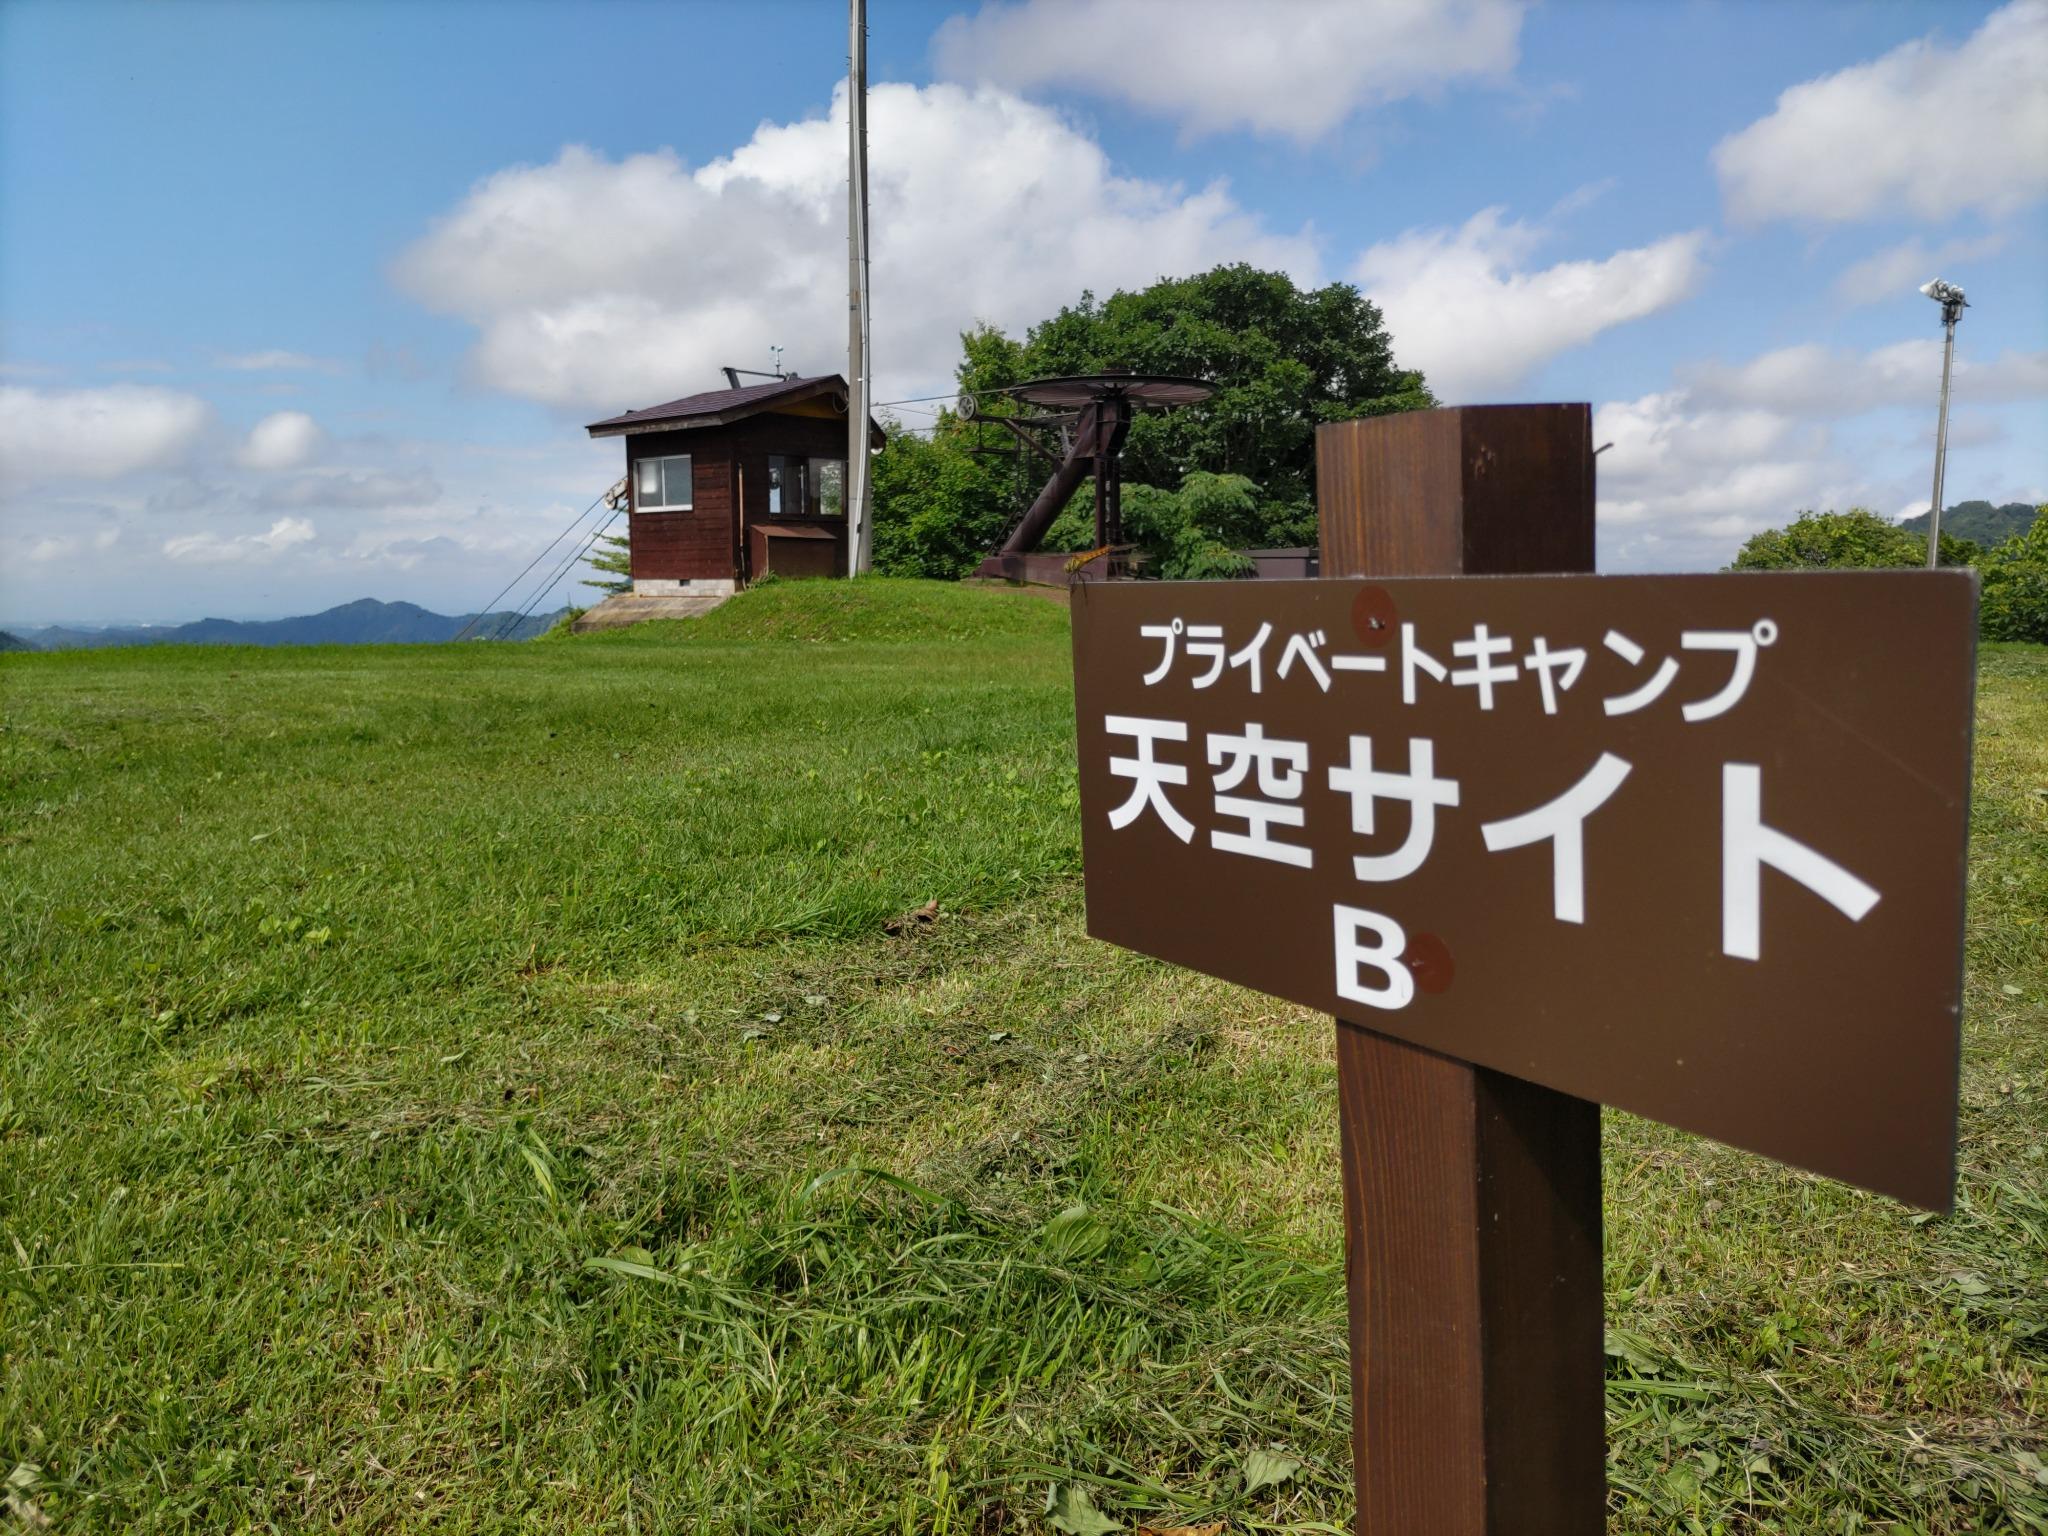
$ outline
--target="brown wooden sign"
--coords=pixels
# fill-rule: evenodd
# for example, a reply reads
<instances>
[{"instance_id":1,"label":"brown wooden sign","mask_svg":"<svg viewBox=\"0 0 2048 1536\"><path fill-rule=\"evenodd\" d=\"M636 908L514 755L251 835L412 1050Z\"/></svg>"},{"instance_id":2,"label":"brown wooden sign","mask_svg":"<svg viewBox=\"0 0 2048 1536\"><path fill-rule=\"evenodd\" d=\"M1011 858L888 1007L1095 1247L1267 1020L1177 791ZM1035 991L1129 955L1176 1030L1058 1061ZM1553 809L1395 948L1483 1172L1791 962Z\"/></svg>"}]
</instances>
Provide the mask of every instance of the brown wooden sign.
<instances>
[{"instance_id":1,"label":"brown wooden sign","mask_svg":"<svg viewBox=\"0 0 2048 1536\"><path fill-rule=\"evenodd\" d=\"M1952 1200L1963 903L1974 679L1975 576L1915 571L1643 577L1536 576L1077 586L1073 595L1078 734L1089 930L1095 936L1351 1019L1441 1053L1625 1109L1935 1209Z\"/></svg>"}]
</instances>

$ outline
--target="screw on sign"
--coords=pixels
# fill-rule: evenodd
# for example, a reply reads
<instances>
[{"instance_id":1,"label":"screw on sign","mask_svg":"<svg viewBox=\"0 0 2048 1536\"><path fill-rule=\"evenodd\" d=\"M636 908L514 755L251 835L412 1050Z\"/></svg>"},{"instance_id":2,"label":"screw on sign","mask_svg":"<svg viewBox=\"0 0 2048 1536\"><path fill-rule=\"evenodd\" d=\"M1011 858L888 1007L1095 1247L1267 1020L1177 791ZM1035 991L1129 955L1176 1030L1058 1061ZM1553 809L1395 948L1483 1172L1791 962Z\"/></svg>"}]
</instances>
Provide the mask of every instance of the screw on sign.
<instances>
[{"instance_id":1,"label":"screw on sign","mask_svg":"<svg viewBox=\"0 0 2048 1536\"><path fill-rule=\"evenodd\" d=\"M1947 1206L1952 1178L1960 930L1973 664L1973 578L1912 573L1770 574L1623 578L1561 576L1121 585L1079 595L1074 613L1089 930L1097 936L1349 1017L1425 1046L1933 1207Z\"/></svg>"},{"instance_id":2,"label":"screw on sign","mask_svg":"<svg viewBox=\"0 0 2048 1536\"><path fill-rule=\"evenodd\" d=\"M1976 589L1971 573L1872 572L1607 578L1499 573L1591 566L1592 460L1587 408L1536 405L1421 412L1318 429L1324 569L1373 579L1089 586L1073 602L1083 848L1092 935L1336 1014L1360 1533L1590 1533L1603 1527L1598 1103L1608 1103L1935 1209L1952 1197Z\"/></svg>"}]
</instances>

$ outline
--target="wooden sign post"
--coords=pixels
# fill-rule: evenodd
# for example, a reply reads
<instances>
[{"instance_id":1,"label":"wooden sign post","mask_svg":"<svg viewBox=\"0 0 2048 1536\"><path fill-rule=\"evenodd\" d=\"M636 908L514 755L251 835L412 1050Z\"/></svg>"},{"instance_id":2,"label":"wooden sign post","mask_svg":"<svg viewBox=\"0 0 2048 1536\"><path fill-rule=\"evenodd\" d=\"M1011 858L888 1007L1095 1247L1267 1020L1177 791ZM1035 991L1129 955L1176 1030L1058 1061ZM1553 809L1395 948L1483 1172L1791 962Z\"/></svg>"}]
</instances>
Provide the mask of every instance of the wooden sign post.
<instances>
[{"instance_id":1,"label":"wooden sign post","mask_svg":"<svg viewBox=\"0 0 2048 1536\"><path fill-rule=\"evenodd\" d=\"M1593 460L1584 405L1421 412L1319 429L1322 581L1099 584L1074 593L1077 731L1090 933L1336 1014L1359 1512L1361 1536L1592 1536L1605 1507L1599 1104L1608 1103L1936 1209L1952 1197L1976 579L1965 571L1594 578L1592 568Z\"/></svg>"},{"instance_id":2,"label":"wooden sign post","mask_svg":"<svg viewBox=\"0 0 2048 1536\"><path fill-rule=\"evenodd\" d=\"M1604 1349L1599 1105L1395 1039L1340 1016L1336 1023L1353 1397L1353 1447L1360 1536L1439 1531L1448 1536L1576 1536L1605 1529ZM1317 431L1318 499L1324 576L1447 576L1591 572L1594 568L1595 467L1587 406L1475 407L1328 425Z\"/></svg>"}]
</instances>

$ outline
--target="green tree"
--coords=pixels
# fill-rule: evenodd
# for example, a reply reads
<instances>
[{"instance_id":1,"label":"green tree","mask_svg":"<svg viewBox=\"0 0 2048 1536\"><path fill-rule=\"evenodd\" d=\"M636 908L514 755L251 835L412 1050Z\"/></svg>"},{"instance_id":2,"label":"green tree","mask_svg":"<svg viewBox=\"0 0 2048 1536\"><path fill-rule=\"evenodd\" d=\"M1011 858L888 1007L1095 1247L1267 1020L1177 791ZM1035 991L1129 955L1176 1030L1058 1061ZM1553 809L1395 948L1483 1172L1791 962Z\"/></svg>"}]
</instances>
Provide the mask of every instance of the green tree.
<instances>
[{"instance_id":1,"label":"green tree","mask_svg":"<svg viewBox=\"0 0 2048 1536\"><path fill-rule=\"evenodd\" d=\"M1190 475L1203 474L1237 482L1229 497L1250 496L1250 508L1229 513L1230 538L1245 546L1287 546L1315 542L1313 430L1322 423L1434 405L1420 374L1398 368L1380 311L1346 283L1302 291L1287 276L1237 264L1098 300L1090 292L1016 339L985 325L963 335L958 381L987 415L1015 414L1019 408L1000 389L1034 377L1115 369L1198 376L1219 386L1215 398L1199 408L1141 415L1133 424L1123 461L1127 532L1153 548L1141 531L1148 486L1172 498L1187 495ZM974 426L943 410L928 437L893 436L875 469L876 568L900 574L958 575L991 549L1044 478L1043 465L1027 456L1021 481L1009 460L970 455L975 443L1008 444L998 429ZM1197 498L1224 494L1211 484Z\"/></svg>"},{"instance_id":2,"label":"green tree","mask_svg":"<svg viewBox=\"0 0 2048 1536\"><path fill-rule=\"evenodd\" d=\"M632 591L630 567L630 498L626 479L620 479L606 494L603 500L620 532L601 536L594 551L586 556L588 566L610 579L584 578L580 584L598 588L610 596Z\"/></svg>"},{"instance_id":3,"label":"green tree","mask_svg":"<svg viewBox=\"0 0 2048 1536\"><path fill-rule=\"evenodd\" d=\"M1314 429L1322 423L1435 405L1420 373L1399 369L1381 312L1350 285L1338 282L1304 292L1286 275L1238 263L1097 300L1091 292L1031 329L1020 343L985 328L963 338L962 388L980 391L1046 375L1096 372L1109 368L1200 377L1218 386L1217 394L1202 408L1141 415L1133 426L1124 457L1125 482L1175 489L1194 471L1242 476L1260 488L1264 544L1314 542Z\"/></svg>"},{"instance_id":4,"label":"green tree","mask_svg":"<svg viewBox=\"0 0 2048 1536\"><path fill-rule=\"evenodd\" d=\"M585 577L581 584L599 589L611 596L631 591L629 529L616 535L610 534L603 535L594 549L585 559L591 570L607 574L611 579Z\"/></svg>"},{"instance_id":5,"label":"green tree","mask_svg":"<svg viewBox=\"0 0 2048 1536\"><path fill-rule=\"evenodd\" d=\"M2002 541L1984 555L1980 563L1982 582L1979 628L1987 640L2024 641L2048 644L2048 503L2038 507L2031 527Z\"/></svg>"},{"instance_id":6,"label":"green tree","mask_svg":"<svg viewBox=\"0 0 2048 1536\"><path fill-rule=\"evenodd\" d=\"M947 412L929 437L906 431L894 422L887 423L887 446L870 461L874 505L873 568L879 574L954 579L970 573L1002 538L1014 510L1016 491L1004 461L973 454L974 432Z\"/></svg>"},{"instance_id":7,"label":"green tree","mask_svg":"<svg viewBox=\"0 0 2048 1536\"><path fill-rule=\"evenodd\" d=\"M1909 567L1925 564L1926 536L1901 527L1865 508L1853 508L1846 512L1802 512L1787 528L1764 531L1747 541L1731 566L1731 570L1830 569ZM1974 543L1941 536L1941 564L1957 566L1972 564L1980 554Z\"/></svg>"}]
</instances>

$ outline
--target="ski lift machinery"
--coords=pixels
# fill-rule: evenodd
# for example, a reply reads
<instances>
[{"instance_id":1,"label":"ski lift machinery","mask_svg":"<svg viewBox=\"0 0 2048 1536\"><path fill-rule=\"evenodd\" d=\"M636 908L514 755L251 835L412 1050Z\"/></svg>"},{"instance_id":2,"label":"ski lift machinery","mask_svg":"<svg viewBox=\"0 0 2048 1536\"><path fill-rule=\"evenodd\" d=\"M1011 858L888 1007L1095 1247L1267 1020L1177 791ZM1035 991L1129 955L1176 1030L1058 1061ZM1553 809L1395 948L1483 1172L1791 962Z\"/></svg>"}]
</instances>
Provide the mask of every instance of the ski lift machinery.
<instances>
[{"instance_id":1,"label":"ski lift machinery","mask_svg":"<svg viewBox=\"0 0 2048 1536\"><path fill-rule=\"evenodd\" d=\"M1116 551L1122 546L1120 457L1136 412L1144 410L1168 410L1201 403L1215 394L1214 386L1194 378L1107 371L1094 374L1037 379L1002 392L1045 413L1032 416L981 416L973 394L960 396L959 413L964 419L997 422L1014 436L1018 453L1028 450L1049 466L1049 478L1013 523L996 551L981 563L977 575L1022 580L1026 560L1086 477L1093 476L1095 541L1098 551ZM1057 432L1057 454L1039 437Z\"/></svg>"}]
</instances>

